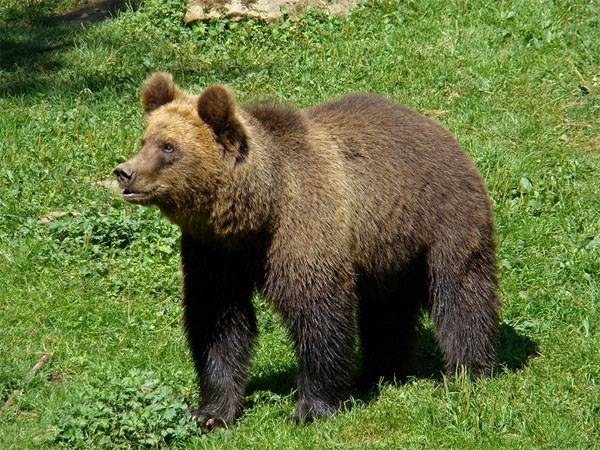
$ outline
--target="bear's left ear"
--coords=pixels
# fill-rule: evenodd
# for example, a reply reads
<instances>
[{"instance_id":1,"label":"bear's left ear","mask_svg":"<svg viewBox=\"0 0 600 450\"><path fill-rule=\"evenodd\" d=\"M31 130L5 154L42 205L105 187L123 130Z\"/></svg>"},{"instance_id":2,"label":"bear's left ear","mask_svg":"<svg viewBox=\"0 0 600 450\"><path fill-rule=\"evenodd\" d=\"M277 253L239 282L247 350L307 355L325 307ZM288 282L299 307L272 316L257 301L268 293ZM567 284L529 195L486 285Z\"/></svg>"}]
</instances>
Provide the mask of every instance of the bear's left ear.
<instances>
[{"instance_id":1,"label":"bear's left ear","mask_svg":"<svg viewBox=\"0 0 600 450\"><path fill-rule=\"evenodd\" d=\"M159 107L174 100L178 93L178 89L174 82L171 74L164 72L156 72L144 82L141 92L141 102L145 113L147 114L153 111Z\"/></svg>"},{"instance_id":2,"label":"bear's left ear","mask_svg":"<svg viewBox=\"0 0 600 450\"><path fill-rule=\"evenodd\" d=\"M219 142L230 156L234 156L236 162L241 162L245 157L247 153L247 133L244 125L237 116L234 94L227 87L220 85L209 86L200 96L197 107L200 118L208 125L212 128Z\"/></svg>"}]
</instances>

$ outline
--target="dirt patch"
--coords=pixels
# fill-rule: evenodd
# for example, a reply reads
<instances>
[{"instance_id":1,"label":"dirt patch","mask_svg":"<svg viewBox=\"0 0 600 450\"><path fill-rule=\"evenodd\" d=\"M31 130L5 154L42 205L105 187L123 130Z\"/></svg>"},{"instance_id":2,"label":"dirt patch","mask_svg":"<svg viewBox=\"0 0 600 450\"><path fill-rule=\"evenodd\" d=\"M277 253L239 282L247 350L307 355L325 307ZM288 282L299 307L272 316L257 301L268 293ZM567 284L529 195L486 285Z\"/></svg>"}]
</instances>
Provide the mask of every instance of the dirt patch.
<instances>
[{"instance_id":1,"label":"dirt patch","mask_svg":"<svg viewBox=\"0 0 600 450\"><path fill-rule=\"evenodd\" d=\"M189 0L188 9L183 21L188 24L200 20L207 20L223 18L234 19L246 17L271 21L287 17L295 17L299 15L308 7L318 9L329 15L345 15L356 6L358 0Z\"/></svg>"},{"instance_id":2,"label":"dirt patch","mask_svg":"<svg viewBox=\"0 0 600 450\"><path fill-rule=\"evenodd\" d=\"M120 11L126 10L129 6L136 8L137 1L121 0L86 0L83 5L70 9L58 18L65 23L75 25L98 22L107 18L114 17Z\"/></svg>"}]
</instances>

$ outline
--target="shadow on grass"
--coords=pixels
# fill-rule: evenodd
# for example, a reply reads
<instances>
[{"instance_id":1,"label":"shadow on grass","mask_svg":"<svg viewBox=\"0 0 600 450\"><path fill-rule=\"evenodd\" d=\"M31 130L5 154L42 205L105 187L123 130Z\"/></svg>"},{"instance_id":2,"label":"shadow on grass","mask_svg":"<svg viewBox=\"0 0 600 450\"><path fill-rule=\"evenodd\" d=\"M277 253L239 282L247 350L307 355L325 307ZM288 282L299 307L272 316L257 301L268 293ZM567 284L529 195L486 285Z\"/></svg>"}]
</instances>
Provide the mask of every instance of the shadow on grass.
<instances>
[{"instance_id":1,"label":"shadow on grass","mask_svg":"<svg viewBox=\"0 0 600 450\"><path fill-rule=\"evenodd\" d=\"M72 45L72 40L76 33L75 29L60 25L57 20L42 10L35 8L26 8L15 4L3 12L4 20L0 22L0 68L9 72L24 69L28 71L44 71L51 70L57 67L58 63L55 52Z\"/></svg>"},{"instance_id":2,"label":"shadow on grass","mask_svg":"<svg viewBox=\"0 0 600 450\"><path fill-rule=\"evenodd\" d=\"M271 65L255 65L234 61L227 57L209 61L201 60L191 62L178 54L176 44L167 40L152 45L151 39L118 36L110 33L86 35L86 29L83 25L89 26L111 17L119 11L138 2L122 0L116 1L121 7L113 7L100 16L92 6L107 3L99 1L60 15L53 15L50 7L32 8L22 4L16 4L2 11L0 15L0 96L24 96L47 95L67 97L77 95L84 91L97 92L108 88L118 93L127 92L137 92L143 80L154 70L172 71L177 79L208 80L229 84L239 79L245 79L249 73L271 70ZM116 55L110 65L94 60L94 48L107 50ZM90 48L89 55L78 59L71 50L77 47ZM115 48L123 51L115 52Z\"/></svg>"},{"instance_id":3,"label":"shadow on grass","mask_svg":"<svg viewBox=\"0 0 600 450\"><path fill-rule=\"evenodd\" d=\"M115 16L118 12L130 7L134 9L139 2L135 0L88 0L83 7L75 8L60 15L53 13L52 6L59 0L50 0L40 7L17 2L0 12L0 96L11 96L48 95L69 97L85 91L95 92L108 88L117 92L137 92L143 79L156 70L165 70L173 72L177 79L210 80L228 84L246 78L249 73L271 69L269 65L254 65L241 62L233 62L225 56L221 59L209 61L189 61L177 53L177 43L167 40L152 44L152 39L114 35L109 32L102 34L86 34L87 29L97 23ZM95 48L101 48L115 55L110 65L93 59ZM78 58L72 51L75 47L90 48L89 55ZM117 53L114 49L123 50Z\"/></svg>"},{"instance_id":4,"label":"shadow on grass","mask_svg":"<svg viewBox=\"0 0 600 450\"><path fill-rule=\"evenodd\" d=\"M84 6L74 8L60 15L54 15L46 8L28 6L25 1L21 4L16 3L3 11L4 20L0 24L0 51L2 56L0 60L0 68L9 71L19 68L41 70L55 68L57 62L55 52L73 46L75 37L82 29L81 25L96 23L115 16L119 12L131 7L135 9L137 2L122 0L93 0L85 2Z\"/></svg>"},{"instance_id":5,"label":"shadow on grass","mask_svg":"<svg viewBox=\"0 0 600 450\"><path fill-rule=\"evenodd\" d=\"M500 376L502 368L512 372L520 371L531 358L538 354L538 346L533 340L517 331L510 325L502 323L499 330L497 349L497 369L493 377ZM443 377L443 360L431 328L424 328L419 331L419 342L417 350L417 365L408 376L420 379L429 379L439 382ZM269 374L252 378L249 382L247 392L251 394L260 391L267 391L277 395L285 396L290 394L296 387L296 381L297 371L296 367L288 367L283 370L273 374ZM355 393L355 397L364 401L371 401L378 393L378 387L372 384L362 386L359 382L359 386Z\"/></svg>"},{"instance_id":6,"label":"shadow on grass","mask_svg":"<svg viewBox=\"0 0 600 450\"><path fill-rule=\"evenodd\" d=\"M83 26L101 21L114 16L119 12L130 7L135 8L138 2L123 0L92 0L79 7L70 10L60 15L53 14L51 9L54 1L47 2L44 6L30 5L26 2L17 2L2 11L0 19L0 71L4 72L0 78L0 95L21 95L47 91L64 92L63 85L68 84L66 80L58 80L52 77L53 72L60 70L65 64L66 52L75 45L77 36L84 30Z\"/></svg>"},{"instance_id":7,"label":"shadow on grass","mask_svg":"<svg viewBox=\"0 0 600 450\"><path fill-rule=\"evenodd\" d=\"M509 371L514 372L521 369L526 365L528 360L538 354L538 348L536 343L528 337L521 334L508 324L502 323L499 330L497 348L497 366L496 375L503 368ZM436 342L432 328L430 328L420 330L419 337L419 345L417 351L417 360L419 363L412 375L418 378L428 378L440 381L443 375L443 359Z\"/></svg>"},{"instance_id":8,"label":"shadow on grass","mask_svg":"<svg viewBox=\"0 0 600 450\"><path fill-rule=\"evenodd\" d=\"M282 396L289 395L296 387L297 368L294 366L289 366L278 372L255 377L249 380L247 387L247 392L252 393L260 391L267 391Z\"/></svg>"}]
</instances>

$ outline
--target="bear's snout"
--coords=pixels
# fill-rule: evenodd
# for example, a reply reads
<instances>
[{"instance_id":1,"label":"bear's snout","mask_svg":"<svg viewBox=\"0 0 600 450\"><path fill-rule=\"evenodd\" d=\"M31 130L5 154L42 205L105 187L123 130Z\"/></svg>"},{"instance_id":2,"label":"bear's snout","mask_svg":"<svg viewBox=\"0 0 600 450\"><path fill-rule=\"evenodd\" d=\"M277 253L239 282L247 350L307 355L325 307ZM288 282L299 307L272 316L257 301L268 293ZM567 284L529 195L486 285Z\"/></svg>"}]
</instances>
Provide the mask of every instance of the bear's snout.
<instances>
[{"instance_id":1,"label":"bear's snout","mask_svg":"<svg viewBox=\"0 0 600 450\"><path fill-rule=\"evenodd\" d=\"M117 179L118 184L122 189L126 189L133 180L134 176L133 171L124 164L120 164L120 165L116 167L113 171Z\"/></svg>"}]
</instances>

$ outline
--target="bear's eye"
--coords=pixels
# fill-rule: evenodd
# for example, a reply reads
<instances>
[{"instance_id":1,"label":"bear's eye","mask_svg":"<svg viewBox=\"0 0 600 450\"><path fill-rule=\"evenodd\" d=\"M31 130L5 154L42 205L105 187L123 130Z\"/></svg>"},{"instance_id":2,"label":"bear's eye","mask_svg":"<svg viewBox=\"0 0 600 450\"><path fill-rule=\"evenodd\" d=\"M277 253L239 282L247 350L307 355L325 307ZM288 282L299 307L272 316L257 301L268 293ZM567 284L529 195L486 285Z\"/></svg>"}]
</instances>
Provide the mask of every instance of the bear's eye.
<instances>
[{"instance_id":1,"label":"bear's eye","mask_svg":"<svg viewBox=\"0 0 600 450\"><path fill-rule=\"evenodd\" d=\"M174 151L174 147L172 144L166 143L168 144L163 144L161 147L161 151L163 151L165 153L171 153Z\"/></svg>"}]
</instances>

